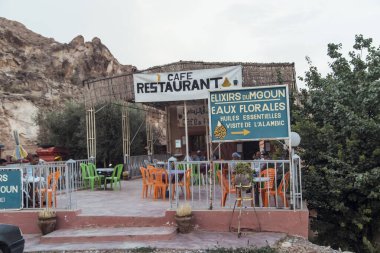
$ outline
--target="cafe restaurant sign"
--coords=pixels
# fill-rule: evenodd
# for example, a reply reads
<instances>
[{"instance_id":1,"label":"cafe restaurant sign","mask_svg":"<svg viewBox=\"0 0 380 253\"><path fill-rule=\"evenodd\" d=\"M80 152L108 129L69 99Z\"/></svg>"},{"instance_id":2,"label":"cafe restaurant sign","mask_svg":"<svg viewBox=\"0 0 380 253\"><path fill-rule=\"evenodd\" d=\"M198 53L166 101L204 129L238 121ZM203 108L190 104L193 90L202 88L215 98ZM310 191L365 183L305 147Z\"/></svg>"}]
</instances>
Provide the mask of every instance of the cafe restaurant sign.
<instances>
[{"instance_id":1,"label":"cafe restaurant sign","mask_svg":"<svg viewBox=\"0 0 380 253\"><path fill-rule=\"evenodd\" d=\"M209 91L237 89L242 87L242 66L234 66L230 67L218 68L211 69L193 70L177 72L142 74L133 74L135 102L151 102L174 101L205 99L208 98Z\"/></svg>"},{"instance_id":2,"label":"cafe restaurant sign","mask_svg":"<svg viewBox=\"0 0 380 253\"><path fill-rule=\"evenodd\" d=\"M21 176L22 174L21 169L0 169L0 209L18 209L22 208L22 192L23 192Z\"/></svg>"},{"instance_id":3,"label":"cafe restaurant sign","mask_svg":"<svg viewBox=\"0 0 380 253\"><path fill-rule=\"evenodd\" d=\"M209 97L209 113L212 142L225 142L243 140L283 139L289 138L290 127L289 118L289 106L288 87L285 85L279 85L275 86L263 86L246 89L210 92Z\"/></svg>"}]
</instances>

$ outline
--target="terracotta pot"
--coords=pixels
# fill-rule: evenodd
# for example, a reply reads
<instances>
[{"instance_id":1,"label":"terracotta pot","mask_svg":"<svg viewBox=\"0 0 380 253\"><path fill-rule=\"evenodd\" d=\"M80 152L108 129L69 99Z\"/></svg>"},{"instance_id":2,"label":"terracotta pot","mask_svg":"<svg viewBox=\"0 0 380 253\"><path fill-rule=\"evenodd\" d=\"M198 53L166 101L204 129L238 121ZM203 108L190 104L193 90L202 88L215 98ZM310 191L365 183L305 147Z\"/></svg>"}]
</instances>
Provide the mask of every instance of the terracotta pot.
<instances>
[{"instance_id":1,"label":"terracotta pot","mask_svg":"<svg viewBox=\"0 0 380 253\"><path fill-rule=\"evenodd\" d=\"M179 233L190 233L192 230L192 215L188 216L175 216L175 219L177 223L177 228Z\"/></svg>"},{"instance_id":2,"label":"terracotta pot","mask_svg":"<svg viewBox=\"0 0 380 253\"><path fill-rule=\"evenodd\" d=\"M56 226L56 217L52 217L54 218L43 219L39 219L38 221L38 225L42 233L42 235L45 235L54 231Z\"/></svg>"},{"instance_id":3,"label":"terracotta pot","mask_svg":"<svg viewBox=\"0 0 380 253\"><path fill-rule=\"evenodd\" d=\"M123 171L122 174L123 180L128 180L129 174L129 172L127 171Z\"/></svg>"}]
</instances>

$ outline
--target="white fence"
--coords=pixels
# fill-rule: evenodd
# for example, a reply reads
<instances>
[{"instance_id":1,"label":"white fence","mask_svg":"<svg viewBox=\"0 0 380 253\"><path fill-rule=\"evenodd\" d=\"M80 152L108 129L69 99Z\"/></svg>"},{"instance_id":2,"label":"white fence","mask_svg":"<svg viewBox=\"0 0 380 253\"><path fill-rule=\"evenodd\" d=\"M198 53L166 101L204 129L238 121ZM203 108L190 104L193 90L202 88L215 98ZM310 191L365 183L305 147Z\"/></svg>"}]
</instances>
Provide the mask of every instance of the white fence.
<instances>
[{"instance_id":1,"label":"white fence","mask_svg":"<svg viewBox=\"0 0 380 253\"><path fill-rule=\"evenodd\" d=\"M22 169L22 181L23 185L22 204L23 209L47 208L68 209L72 209L76 208L76 201L73 192L83 188L83 183L80 165L80 163L88 163L88 160L67 160L69 161L47 162L38 165L22 164L14 164L11 166L5 166L0 169Z\"/></svg>"},{"instance_id":2,"label":"white fence","mask_svg":"<svg viewBox=\"0 0 380 253\"><path fill-rule=\"evenodd\" d=\"M167 187L168 191L164 193L169 200L170 207L175 208L182 202L190 202L194 209L215 209L232 208L239 205L249 208L294 209L303 209L302 202L302 187L300 159L296 154L291 162L287 160L264 160L242 161L208 161L174 162L170 164L166 162L158 162L158 160L165 161L167 156L153 158L155 163L149 163L146 156L135 157L133 165L129 164L128 169L133 172L135 177L141 176L139 167L147 167L147 180L155 180L150 175L156 174L157 170L168 174ZM23 209L50 207L60 209L75 209L77 201L73 192L84 188L80 163L88 163L88 160L70 160L65 162L54 162L37 165L21 164L14 167L23 170ZM253 178L245 188L239 188L239 183L234 173L235 167L238 162L246 163L251 169ZM154 188L154 181L150 185ZM1 168L11 168L7 166Z\"/></svg>"},{"instance_id":3,"label":"white fence","mask_svg":"<svg viewBox=\"0 0 380 253\"><path fill-rule=\"evenodd\" d=\"M211 163L207 161L189 162L175 162L170 165L165 164L165 169L170 168L167 170L169 181L169 194L170 204L171 208L175 208L182 202L186 201L190 202L193 207L199 209L232 208L241 205L248 208L297 209L302 209L302 188L300 164L298 156L293 159L292 167L289 160L263 160L241 161L215 161ZM235 177L234 169L238 162L246 163L251 168L252 174L252 181L243 183L237 181L239 177Z\"/></svg>"},{"instance_id":4,"label":"white fence","mask_svg":"<svg viewBox=\"0 0 380 253\"><path fill-rule=\"evenodd\" d=\"M153 154L155 155L147 156L149 155L133 156L129 157L127 164L127 169L129 173L129 177L132 178L141 177L140 168L141 167L145 167L149 164L151 164L156 165L156 161L167 161L170 155L166 154Z\"/></svg>"}]
</instances>

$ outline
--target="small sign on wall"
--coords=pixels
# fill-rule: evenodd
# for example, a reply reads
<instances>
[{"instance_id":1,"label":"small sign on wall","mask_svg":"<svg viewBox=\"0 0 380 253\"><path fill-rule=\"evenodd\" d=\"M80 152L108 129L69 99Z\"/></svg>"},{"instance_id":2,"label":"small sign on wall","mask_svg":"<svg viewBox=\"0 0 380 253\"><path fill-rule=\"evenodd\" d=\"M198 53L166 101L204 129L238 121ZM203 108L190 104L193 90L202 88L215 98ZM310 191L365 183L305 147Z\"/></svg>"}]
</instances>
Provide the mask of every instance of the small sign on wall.
<instances>
[{"instance_id":1,"label":"small sign on wall","mask_svg":"<svg viewBox=\"0 0 380 253\"><path fill-rule=\"evenodd\" d=\"M187 119L188 127L201 126L206 126L208 123L208 108L204 105L193 105L187 107ZM177 106L177 122L179 127L185 127L185 117L184 106Z\"/></svg>"},{"instance_id":2,"label":"small sign on wall","mask_svg":"<svg viewBox=\"0 0 380 253\"><path fill-rule=\"evenodd\" d=\"M181 140L180 139L176 139L175 142L175 148L181 148Z\"/></svg>"}]
</instances>

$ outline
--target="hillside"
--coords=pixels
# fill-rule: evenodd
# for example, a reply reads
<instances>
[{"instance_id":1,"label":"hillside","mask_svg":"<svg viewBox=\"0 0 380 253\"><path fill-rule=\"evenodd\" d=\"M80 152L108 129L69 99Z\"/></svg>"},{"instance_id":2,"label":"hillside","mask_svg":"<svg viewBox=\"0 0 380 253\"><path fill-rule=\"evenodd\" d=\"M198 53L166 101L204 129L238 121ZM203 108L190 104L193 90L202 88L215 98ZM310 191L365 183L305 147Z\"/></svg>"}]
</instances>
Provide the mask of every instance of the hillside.
<instances>
[{"instance_id":1,"label":"hillside","mask_svg":"<svg viewBox=\"0 0 380 253\"><path fill-rule=\"evenodd\" d=\"M33 118L40 109L47 108L57 108L67 100L74 99L82 99L82 81L86 79L114 75L130 70L133 66L120 64L113 56L106 46L102 44L100 39L95 37L91 42L85 42L83 36L79 35L68 43L60 43L51 38L44 37L26 28L23 24L0 17L0 139L0 144L5 144L5 154L11 154L14 148L14 142L11 131L16 128L20 133L21 144L30 152L35 151L38 128L34 123Z\"/></svg>"}]
</instances>

